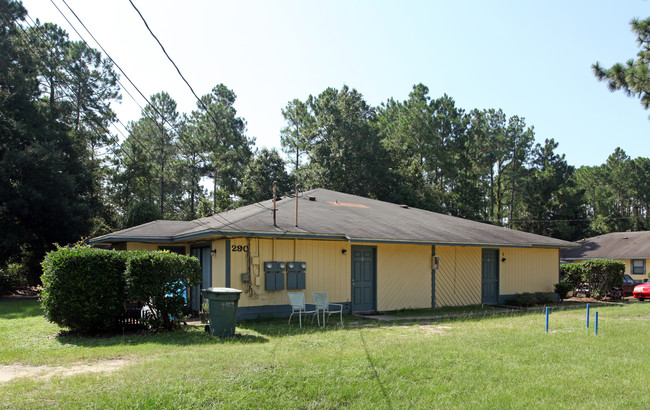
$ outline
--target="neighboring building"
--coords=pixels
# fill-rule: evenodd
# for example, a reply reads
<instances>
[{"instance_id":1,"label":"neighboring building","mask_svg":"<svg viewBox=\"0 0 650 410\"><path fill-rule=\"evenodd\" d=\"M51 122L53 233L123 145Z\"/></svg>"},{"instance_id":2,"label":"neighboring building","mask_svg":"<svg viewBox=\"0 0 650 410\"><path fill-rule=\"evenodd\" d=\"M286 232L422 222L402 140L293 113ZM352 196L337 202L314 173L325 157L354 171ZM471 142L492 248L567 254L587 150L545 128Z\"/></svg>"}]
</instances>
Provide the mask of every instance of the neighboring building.
<instances>
[{"instance_id":1,"label":"neighboring building","mask_svg":"<svg viewBox=\"0 0 650 410\"><path fill-rule=\"evenodd\" d=\"M559 276L559 249L575 247L573 243L399 205L323 189L316 189L302 194L298 198L286 197L277 201L277 210L273 212L273 200L265 201L192 221L156 221L91 239L92 244L106 244L117 250L148 250L167 249L196 256L204 269L202 287L232 287L244 290L238 312L240 318L288 315L290 310L287 291L303 290L309 303L313 292L328 292L331 302L343 303L347 312L396 310L410 308L425 308L502 302L516 292L552 292ZM200 298L197 287L190 294L192 308L199 309Z\"/></svg>"},{"instance_id":2,"label":"neighboring building","mask_svg":"<svg viewBox=\"0 0 650 410\"><path fill-rule=\"evenodd\" d=\"M578 262L591 259L609 259L618 260L624 262L626 266L625 273L630 275L634 280L647 280L648 276L650 257L650 231L642 231L640 232L616 232L585 239L575 242L579 247L571 249L565 249L561 251L561 261L566 262Z\"/></svg>"}]
</instances>

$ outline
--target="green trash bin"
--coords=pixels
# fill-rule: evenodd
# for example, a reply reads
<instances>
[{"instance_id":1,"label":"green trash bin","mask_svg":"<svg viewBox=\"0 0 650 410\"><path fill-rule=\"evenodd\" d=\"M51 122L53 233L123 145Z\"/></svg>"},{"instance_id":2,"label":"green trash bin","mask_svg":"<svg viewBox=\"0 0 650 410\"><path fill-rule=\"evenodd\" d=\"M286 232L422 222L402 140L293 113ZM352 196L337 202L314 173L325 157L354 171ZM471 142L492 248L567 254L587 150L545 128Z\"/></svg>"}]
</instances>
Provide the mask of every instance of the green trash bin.
<instances>
[{"instance_id":1,"label":"green trash bin","mask_svg":"<svg viewBox=\"0 0 650 410\"><path fill-rule=\"evenodd\" d=\"M204 298L208 300L209 306L209 326L210 332L213 336L222 337L229 337L234 336L236 324L236 314L238 302L242 291L237 289L229 288L210 288L206 289L202 289L201 293Z\"/></svg>"}]
</instances>

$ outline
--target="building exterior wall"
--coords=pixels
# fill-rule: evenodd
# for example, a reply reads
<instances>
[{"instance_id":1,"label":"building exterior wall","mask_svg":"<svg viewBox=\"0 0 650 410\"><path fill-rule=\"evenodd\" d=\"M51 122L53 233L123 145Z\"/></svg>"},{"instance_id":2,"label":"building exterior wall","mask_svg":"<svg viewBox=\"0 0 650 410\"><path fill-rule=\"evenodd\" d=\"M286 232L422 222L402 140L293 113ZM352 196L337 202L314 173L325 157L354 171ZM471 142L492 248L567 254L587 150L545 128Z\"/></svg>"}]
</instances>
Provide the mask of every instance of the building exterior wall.
<instances>
[{"instance_id":1,"label":"building exterior wall","mask_svg":"<svg viewBox=\"0 0 650 410\"><path fill-rule=\"evenodd\" d=\"M644 274L632 274L631 261L633 260L629 259L616 259L625 263L626 267L625 269L625 273L630 275L634 280L638 280L643 281L648 279L649 277L648 272L650 272L650 259L644 259L645 261L645 270Z\"/></svg>"},{"instance_id":2,"label":"building exterior wall","mask_svg":"<svg viewBox=\"0 0 650 410\"><path fill-rule=\"evenodd\" d=\"M499 300L501 301L513 294L527 292L553 292L559 277L559 249L531 248L499 248ZM435 285L435 303L436 307L469 305L481 303L482 291L482 247L436 246L436 253L440 258L440 266L436 272Z\"/></svg>"},{"instance_id":3,"label":"building exterior wall","mask_svg":"<svg viewBox=\"0 0 650 410\"><path fill-rule=\"evenodd\" d=\"M212 257L212 287L226 287L226 254L230 251L226 246L226 239L220 239L211 241ZM231 282L231 287L233 287Z\"/></svg>"},{"instance_id":4,"label":"building exterior wall","mask_svg":"<svg viewBox=\"0 0 650 410\"><path fill-rule=\"evenodd\" d=\"M436 246L436 253L439 257L439 267L435 273L435 307L474 305L481 303L482 257L482 248L476 247L442 246Z\"/></svg>"},{"instance_id":5,"label":"building exterior wall","mask_svg":"<svg viewBox=\"0 0 650 410\"><path fill-rule=\"evenodd\" d=\"M266 291L263 263L269 261L297 261L306 263L305 292L307 304L312 302L311 292L327 292L332 303L345 303L348 310L351 302L351 242L340 241L258 238L224 238L207 241L211 245L212 287L232 287L243 291L239 304L250 318L268 312L274 317L290 313L288 292L293 290ZM414 308L429 308L435 298L435 307L481 304L482 270L482 247L436 246L434 251L439 257L439 266L435 273L435 295L432 295L432 247L428 245L384 244L359 244L354 245L376 246L376 306L378 311L387 311ZM559 249L531 248L499 248L499 300L516 293L529 292L552 292L559 275ZM126 250L157 250L159 246L185 246L188 255L192 244L153 244L129 242ZM241 273L250 273L250 282L242 282ZM628 271L630 263L628 259L625 266Z\"/></svg>"},{"instance_id":6,"label":"building exterior wall","mask_svg":"<svg viewBox=\"0 0 650 410\"><path fill-rule=\"evenodd\" d=\"M431 308L431 245L377 244L377 310L386 311L413 308Z\"/></svg>"},{"instance_id":7,"label":"building exterior wall","mask_svg":"<svg viewBox=\"0 0 650 410\"><path fill-rule=\"evenodd\" d=\"M233 238L230 242L230 281L231 287L244 290L238 306L243 307L255 307L271 305L289 305L288 292L293 290L266 291L263 263L269 261L298 261L306 263L306 286L304 290L307 303L311 302L311 292L328 292L329 300L336 303L342 303L349 302L351 297L351 277L350 246L349 242L287 239ZM247 283L241 282L241 273L250 273L251 281Z\"/></svg>"},{"instance_id":8,"label":"building exterior wall","mask_svg":"<svg viewBox=\"0 0 650 410\"><path fill-rule=\"evenodd\" d=\"M159 244L146 243L138 242L127 242L126 245L126 250L129 251L143 250L150 251L154 251L158 250L158 248Z\"/></svg>"},{"instance_id":9,"label":"building exterior wall","mask_svg":"<svg viewBox=\"0 0 650 410\"><path fill-rule=\"evenodd\" d=\"M500 261L500 295L512 295L516 293L531 292L554 292L554 284L558 283L559 279L559 249L535 248L500 248L500 259L505 258L505 261Z\"/></svg>"},{"instance_id":10,"label":"building exterior wall","mask_svg":"<svg viewBox=\"0 0 650 410\"><path fill-rule=\"evenodd\" d=\"M145 250L146 251L157 251L161 247L185 247L185 255L189 255L189 245L182 243L155 243L133 242L126 242L126 250L129 251Z\"/></svg>"}]
</instances>

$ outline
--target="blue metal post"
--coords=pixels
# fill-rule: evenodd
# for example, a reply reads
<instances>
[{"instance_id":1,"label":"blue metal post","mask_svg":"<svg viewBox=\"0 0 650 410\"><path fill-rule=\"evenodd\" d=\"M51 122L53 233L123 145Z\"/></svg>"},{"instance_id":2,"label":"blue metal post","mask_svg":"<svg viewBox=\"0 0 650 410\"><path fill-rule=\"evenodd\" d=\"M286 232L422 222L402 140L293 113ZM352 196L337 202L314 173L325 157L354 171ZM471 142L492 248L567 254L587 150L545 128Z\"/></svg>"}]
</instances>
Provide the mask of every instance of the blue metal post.
<instances>
[{"instance_id":1,"label":"blue metal post","mask_svg":"<svg viewBox=\"0 0 650 410\"><path fill-rule=\"evenodd\" d=\"M549 309L550 308L546 307L546 333L548 333L549 327Z\"/></svg>"},{"instance_id":2,"label":"blue metal post","mask_svg":"<svg viewBox=\"0 0 650 410\"><path fill-rule=\"evenodd\" d=\"M595 335L599 334L598 333L598 311L596 311L595 314Z\"/></svg>"},{"instance_id":3,"label":"blue metal post","mask_svg":"<svg viewBox=\"0 0 650 410\"><path fill-rule=\"evenodd\" d=\"M590 310L590 307L588 302L587 304L586 317L586 328L589 328Z\"/></svg>"}]
</instances>

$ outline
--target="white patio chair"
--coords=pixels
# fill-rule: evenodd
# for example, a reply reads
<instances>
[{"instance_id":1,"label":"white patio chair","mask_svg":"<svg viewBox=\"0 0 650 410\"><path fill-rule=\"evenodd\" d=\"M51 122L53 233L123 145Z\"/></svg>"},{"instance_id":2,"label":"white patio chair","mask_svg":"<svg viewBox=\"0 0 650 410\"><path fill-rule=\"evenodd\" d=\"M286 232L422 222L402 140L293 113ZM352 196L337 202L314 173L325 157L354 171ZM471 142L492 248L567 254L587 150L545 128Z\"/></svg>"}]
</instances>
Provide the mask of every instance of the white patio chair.
<instances>
[{"instance_id":1,"label":"white patio chair","mask_svg":"<svg viewBox=\"0 0 650 410\"><path fill-rule=\"evenodd\" d=\"M343 305L335 303L329 303L328 297L328 293L324 292L320 292L318 293L312 293L313 300L316 307L317 314L317 318L320 312L322 312L323 318L323 327L326 323L325 314L329 315L334 314L340 314L340 322L341 326L343 325L342 316Z\"/></svg>"},{"instance_id":2,"label":"white patio chair","mask_svg":"<svg viewBox=\"0 0 650 410\"><path fill-rule=\"evenodd\" d=\"M307 310L305 302L304 292L288 292L289 297L292 310L289 319L288 323L290 324L292 316L297 313L299 316L299 322L301 328L302 326L302 315L315 315L318 320L317 310ZM317 321L320 327L320 320Z\"/></svg>"}]
</instances>

